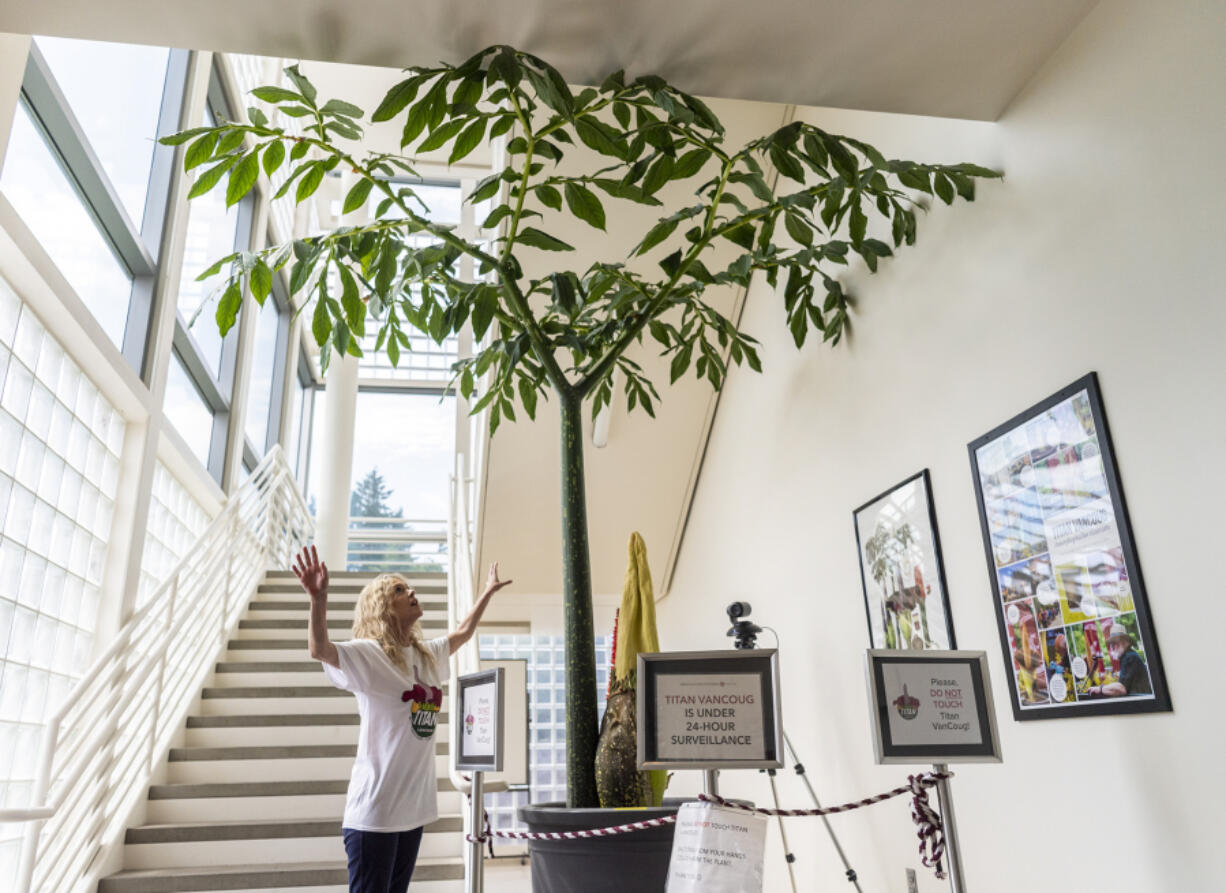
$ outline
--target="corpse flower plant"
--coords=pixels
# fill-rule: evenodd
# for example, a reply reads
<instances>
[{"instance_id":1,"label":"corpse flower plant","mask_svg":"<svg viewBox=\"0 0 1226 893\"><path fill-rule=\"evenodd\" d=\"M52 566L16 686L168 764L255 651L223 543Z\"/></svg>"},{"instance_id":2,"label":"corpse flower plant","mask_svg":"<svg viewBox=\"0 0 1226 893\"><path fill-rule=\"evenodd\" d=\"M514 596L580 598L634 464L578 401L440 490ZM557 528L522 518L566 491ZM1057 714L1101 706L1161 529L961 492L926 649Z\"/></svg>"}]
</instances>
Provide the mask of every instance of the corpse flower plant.
<instances>
[{"instance_id":1,"label":"corpse flower plant","mask_svg":"<svg viewBox=\"0 0 1226 893\"><path fill-rule=\"evenodd\" d=\"M724 125L704 102L653 76L629 77L619 70L597 85L572 91L558 71L532 54L494 45L458 65L410 68L369 118L401 127L401 154L361 150L363 109L347 101L323 98L295 65L286 70L286 85L257 88L245 120L186 130L163 141L183 146L183 167L197 172L190 197L222 188L231 206L250 192L259 177L288 172L276 193L307 201L334 170L353 176L342 206L345 214L375 204L374 220L251 252L241 250L220 259L200 277L221 276L215 320L223 333L233 325L246 292L262 304L282 270L298 310L308 309L321 354L361 355L358 339L375 331L375 347L397 365L414 329L440 342L469 325L477 348L454 366L454 384L477 412L488 408L491 430L521 412L534 419L539 398L556 398L561 415L563 600L566 647L567 805L597 805L593 765L597 736L597 699L581 417L585 403L594 415L613 400L615 378L630 408L653 414L660 394L629 349L649 341L668 359L671 383L690 371L720 388L732 363L761 371L756 342L707 300L708 289L745 286L758 275L778 290L783 315L798 348L812 335L836 345L847 331L852 307L833 271L855 258L872 272L897 247L915 242L917 211L925 197L973 199L976 179L998 175L974 164L936 165L889 159L864 142L797 121L740 146L726 146ZM411 158L438 151L455 164L487 141L505 139L505 164L478 183L466 201L494 204L481 226L488 239L473 240L432 219L412 187L419 178ZM578 223L606 231L606 203L626 202L659 209L629 253L567 267L572 246L563 237ZM527 276L526 261L539 268L543 257L552 259L547 275ZM458 276L460 258L472 260L473 282ZM288 117L305 125L296 133L280 125Z\"/></svg>"}]
</instances>

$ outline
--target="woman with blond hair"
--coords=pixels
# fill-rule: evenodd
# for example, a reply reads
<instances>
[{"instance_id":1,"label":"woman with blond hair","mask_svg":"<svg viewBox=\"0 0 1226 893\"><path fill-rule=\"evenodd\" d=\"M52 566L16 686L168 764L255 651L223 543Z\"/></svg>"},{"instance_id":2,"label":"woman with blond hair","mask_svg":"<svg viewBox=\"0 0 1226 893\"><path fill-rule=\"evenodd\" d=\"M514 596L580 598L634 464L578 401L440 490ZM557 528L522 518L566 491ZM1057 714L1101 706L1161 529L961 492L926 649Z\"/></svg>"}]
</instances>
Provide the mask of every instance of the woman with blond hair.
<instances>
[{"instance_id":1,"label":"woman with blond hair","mask_svg":"<svg viewBox=\"0 0 1226 893\"><path fill-rule=\"evenodd\" d=\"M357 599L351 641L332 643L326 623L328 572L313 545L296 556L292 569L310 598L308 636L310 657L323 662L325 675L333 685L356 694L360 719L357 753L350 780L342 828L348 860L350 893L402 893L407 889L416 861L424 826L438 818L434 731L442 702L442 686L449 674L448 658L471 638L493 594L512 582L498 580L497 563L492 564L484 590L471 611L454 632L426 641L419 621L424 613L414 590L400 574L381 574L364 587Z\"/></svg>"}]
</instances>

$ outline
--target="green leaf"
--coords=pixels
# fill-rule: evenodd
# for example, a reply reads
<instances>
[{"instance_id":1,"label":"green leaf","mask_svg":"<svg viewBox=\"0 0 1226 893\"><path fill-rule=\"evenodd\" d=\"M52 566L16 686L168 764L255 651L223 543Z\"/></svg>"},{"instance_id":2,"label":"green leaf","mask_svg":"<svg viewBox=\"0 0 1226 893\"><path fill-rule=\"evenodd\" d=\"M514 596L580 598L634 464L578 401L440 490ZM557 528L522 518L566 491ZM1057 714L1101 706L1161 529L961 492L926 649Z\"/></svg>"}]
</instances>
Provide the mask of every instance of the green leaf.
<instances>
[{"instance_id":1,"label":"green leaf","mask_svg":"<svg viewBox=\"0 0 1226 893\"><path fill-rule=\"evenodd\" d=\"M321 113L327 115L342 115L351 118L359 118L363 117L365 113L361 108L351 103L337 99L331 99L320 109Z\"/></svg>"},{"instance_id":2,"label":"green leaf","mask_svg":"<svg viewBox=\"0 0 1226 893\"><path fill-rule=\"evenodd\" d=\"M629 130L631 125L631 113L630 108L625 102L615 102L613 105L613 110L615 117L623 130Z\"/></svg>"},{"instance_id":3,"label":"green leaf","mask_svg":"<svg viewBox=\"0 0 1226 893\"><path fill-rule=\"evenodd\" d=\"M296 203L301 203L318 189L325 175L325 169L322 163L315 162L311 165L297 185L296 194Z\"/></svg>"},{"instance_id":4,"label":"green leaf","mask_svg":"<svg viewBox=\"0 0 1226 893\"><path fill-rule=\"evenodd\" d=\"M771 161L780 174L793 180L803 184L805 179L804 169L787 150L782 148L777 143L771 145L769 152Z\"/></svg>"},{"instance_id":5,"label":"green leaf","mask_svg":"<svg viewBox=\"0 0 1226 893\"><path fill-rule=\"evenodd\" d=\"M509 47L503 47L493 58L490 65L489 75L506 84L508 88L513 88L519 83L521 76L521 64L517 58L515 52Z\"/></svg>"},{"instance_id":6,"label":"green leaf","mask_svg":"<svg viewBox=\"0 0 1226 893\"><path fill-rule=\"evenodd\" d=\"M228 156L220 162L202 173L196 180L188 194L188 200L195 198L208 192L219 182L221 178L238 160L238 156Z\"/></svg>"},{"instance_id":7,"label":"green leaf","mask_svg":"<svg viewBox=\"0 0 1226 893\"><path fill-rule=\"evenodd\" d=\"M235 259L238 254L232 254L217 261L196 277L195 281L199 282L216 275L221 269L223 265Z\"/></svg>"},{"instance_id":8,"label":"green leaf","mask_svg":"<svg viewBox=\"0 0 1226 893\"><path fill-rule=\"evenodd\" d=\"M366 306L359 297L359 291L354 276L346 265L340 263L339 270L342 287L341 305L348 325L359 338L365 335L365 320L367 312Z\"/></svg>"},{"instance_id":9,"label":"green leaf","mask_svg":"<svg viewBox=\"0 0 1226 893\"><path fill-rule=\"evenodd\" d=\"M328 312L326 302L321 295L317 301L312 321L312 332L317 344L322 348L327 342L332 330L332 322Z\"/></svg>"},{"instance_id":10,"label":"green leaf","mask_svg":"<svg viewBox=\"0 0 1226 893\"><path fill-rule=\"evenodd\" d=\"M479 118L467 126L460 134L456 140L448 160L449 165L457 162L472 152L481 142L485 135L486 123L485 118Z\"/></svg>"},{"instance_id":11,"label":"green leaf","mask_svg":"<svg viewBox=\"0 0 1226 893\"><path fill-rule=\"evenodd\" d=\"M390 89L371 117L372 122L381 122L390 120L400 113L416 96L422 80L421 76L414 76L398 83Z\"/></svg>"},{"instance_id":12,"label":"green leaf","mask_svg":"<svg viewBox=\"0 0 1226 893\"><path fill-rule=\"evenodd\" d=\"M856 196L852 198L849 225L849 235L853 246L857 246L863 241L867 226L867 218L860 206L859 198Z\"/></svg>"},{"instance_id":13,"label":"green leaf","mask_svg":"<svg viewBox=\"0 0 1226 893\"><path fill-rule=\"evenodd\" d=\"M262 162L263 168L266 176L270 176L280 167L284 160L285 156L285 151L283 143L279 140L270 143L264 151Z\"/></svg>"},{"instance_id":14,"label":"green leaf","mask_svg":"<svg viewBox=\"0 0 1226 893\"><path fill-rule=\"evenodd\" d=\"M366 203L373 186L373 181L362 177L353 185L346 196L343 207L342 213L346 214L351 213L363 207Z\"/></svg>"},{"instance_id":15,"label":"green leaf","mask_svg":"<svg viewBox=\"0 0 1226 893\"><path fill-rule=\"evenodd\" d=\"M400 357L400 347L396 338L394 337L388 340L386 347L389 360L395 368L397 367Z\"/></svg>"},{"instance_id":16,"label":"green leaf","mask_svg":"<svg viewBox=\"0 0 1226 893\"><path fill-rule=\"evenodd\" d=\"M954 201L955 195L955 191L951 181L942 173L938 172L933 175L933 183L936 194L945 204L950 205Z\"/></svg>"},{"instance_id":17,"label":"green leaf","mask_svg":"<svg viewBox=\"0 0 1226 893\"><path fill-rule=\"evenodd\" d=\"M213 128L207 127L197 127L182 131L161 138L157 141L162 145L171 146L176 146L185 143L201 134L205 133Z\"/></svg>"},{"instance_id":18,"label":"green leaf","mask_svg":"<svg viewBox=\"0 0 1226 893\"><path fill-rule=\"evenodd\" d=\"M643 191L648 195L652 195L672 178L675 167L674 159L666 155L661 155L649 168L642 184Z\"/></svg>"},{"instance_id":19,"label":"green leaf","mask_svg":"<svg viewBox=\"0 0 1226 893\"><path fill-rule=\"evenodd\" d=\"M427 137L417 148L417 152L424 153L436 150L441 147L458 134L465 125L465 119L453 119L445 122L436 129L432 130Z\"/></svg>"},{"instance_id":20,"label":"green leaf","mask_svg":"<svg viewBox=\"0 0 1226 893\"><path fill-rule=\"evenodd\" d=\"M293 91L281 87L271 86L262 86L254 88L251 92L255 97L269 103L274 104L290 101L299 101L304 97Z\"/></svg>"},{"instance_id":21,"label":"green leaf","mask_svg":"<svg viewBox=\"0 0 1226 893\"><path fill-rule=\"evenodd\" d=\"M685 372L688 368L690 363L692 350L692 344L687 344L677 352L670 365L670 383L675 383Z\"/></svg>"},{"instance_id":22,"label":"green leaf","mask_svg":"<svg viewBox=\"0 0 1226 893\"><path fill-rule=\"evenodd\" d=\"M535 387L530 379L521 377L518 382L519 395L523 406L530 419L534 421L538 395Z\"/></svg>"},{"instance_id":23,"label":"green leaf","mask_svg":"<svg viewBox=\"0 0 1226 893\"><path fill-rule=\"evenodd\" d=\"M310 105L314 106L317 94L314 85L303 75L302 75L297 64L284 68L284 73L298 89L302 96Z\"/></svg>"},{"instance_id":24,"label":"green leaf","mask_svg":"<svg viewBox=\"0 0 1226 893\"><path fill-rule=\"evenodd\" d=\"M498 193L501 180L501 173L496 173L485 178L478 182L474 190L466 200L471 204L477 204L492 198Z\"/></svg>"},{"instance_id":25,"label":"green leaf","mask_svg":"<svg viewBox=\"0 0 1226 893\"><path fill-rule=\"evenodd\" d=\"M646 253L669 237L676 229L681 221L674 219L664 219L659 222L650 230L633 254L641 256Z\"/></svg>"},{"instance_id":26,"label":"green leaf","mask_svg":"<svg viewBox=\"0 0 1226 893\"><path fill-rule=\"evenodd\" d=\"M493 139L503 135L511 129L516 120L514 114L505 114L498 118L490 130L489 137Z\"/></svg>"},{"instance_id":27,"label":"green leaf","mask_svg":"<svg viewBox=\"0 0 1226 893\"><path fill-rule=\"evenodd\" d=\"M627 199L643 205L659 206L663 204L660 200L648 195L639 187L617 180L602 178L597 178L592 181L596 186L615 198Z\"/></svg>"},{"instance_id":28,"label":"green leaf","mask_svg":"<svg viewBox=\"0 0 1226 893\"><path fill-rule=\"evenodd\" d=\"M250 284L251 292L258 302L262 305L271 291L272 285L272 273L268 266L261 260L257 260L250 273Z\"/></svg>"},{"instance_id":29,"label":"green leaf","mask_svg":"<svg viewBox=\"0 0 1226 893\"><path fill-rule=\"evenodd\" d=\"M792 212L787 212L784 216L785 227L790 236L798 243L802 245L812 245L814 234L809 225L802 220L799 215Z\"/></svg>"},{"instance_id":30,"label":"green leaf","mask_svg":"<svg viewBox=\"0 0 1226 893\"><path fill-rule=\"evenodd\" d=\"M593 191L581 184L573 182L566 182L564 189L567 205L572 214L592 226L603 231L606 227L606 219L603 205Z\"/></svg>"},{"instance_id":31,"label":"green leaf","mask_svg":"<svg viewBox=\"0 0 1226 893\"><path fill-rule=\"evenodd\" d=\"M699 173L711 157L710 151L700 148L696 148L681 156L677 161L672 177L674 179L686 179Z\"/></svg>"},{"instance_id":32,"label":"green leaf","mask_svg":"<svg viewBox=\"0 0 1226 893\"><path fill-rule=\"evenodd\" d=\"M554 210L560 210L562 206L562 199L561 195L556 188L548 185L542 185L535 188L535 194L542 204Z\"/></svg>"},{"instance_id":33,"label":"green leaf","mask_svg":"<svg viewBox=\"0 0 1226 893\"><path fill-rule=\"evenodd\" d=\"M220 156L233 152L242 146L244 138L243 130L231 129L222 134L215 151L215 155Z\"/></svg>"},{"instance_id":34,"label":"green leaf","mask_svg":"<svg viewBox=\"0 0 1226 893\"><path fill-rule=\"evenodd\" d=\"M306 155L310 148L310 144L303 140L296 141L290 152L289 156L291 161L297 161L301 159Z\"/></svg>"},{"instance_id":35,"label":"green leaf","mask_svg":"<svg viewBox=\"0 0 1226 893\"><path fill-rule=\"evenodd\" d=\"M235 322L242 303L242 293L238 281L236 280L230 283L223 293L219 301L215 317L219 330L219 334L223 336L231 329Z\"/></svg>"},{"instance_id":36,"label":"green leaf","mask_svg":"<svg viewBox=\"0 0 1226 893\"><path fill-rule=\"evenodd\" d=\"M269 122L265 113L257 107L252 106L247 109L248 119L252 125L263 128L268 126Z\"/></svg>"},{"instance_id":37,"label":"green leaf","mask_svg":"<svg viewBox=\"0 0 1226 893\"><path fill-rule=\"evenodd\" d=\"M526 227L518 233L517 241L523 245L540 249L554 251L567 251L574 250L572 246L538 229L531 227Z\"/></svg>"},{"instance_id":38,"label":"green leaf","mask_svg":"<svg viewBox=\"0 0 1226 893\"><path fill-rule=\"evenodd\" d=\"M192 143L186 151L184 159L184 170L189 171L209 160L213 155L218 139L218 134L215 130L204 134Z\"/></svg>"},{"instance_id":39,"label":"green leaf","mask_svg":"<svg viewBox=\"0 0 1226 893\"><path fill-rule=\"evenodd\" d=\"M229 175L226 196L226 203L227 207L234 205L249 193L255 183L259 173L258 150L253 150L242 157L240 161L234 166Z\"/></svg>"},{"instance_id":40,"label":"green leaf","mask_svg":"<svg viewBox=\"0 0 1226 893\"><path fill-rule=\"evenodd\" d=\"M625 148L622 142L620 134L608 125L591 116L583 116L575 119L575 127L576 133L581 141L590 148L603 155L609 156L622 160L625 156Z\"/></svg>"},{"instance_id":41,"label":"green leaf","mask_svg":"<svg viewBox=\"0 0 1226 893\"><path fill-rule=\"evenodd\" d=\"M472 329L474 340L479 342L484 335L494 317L497 307L497 290L483 285L477 288L472 311Z\"/></svg>"}]
</instances>

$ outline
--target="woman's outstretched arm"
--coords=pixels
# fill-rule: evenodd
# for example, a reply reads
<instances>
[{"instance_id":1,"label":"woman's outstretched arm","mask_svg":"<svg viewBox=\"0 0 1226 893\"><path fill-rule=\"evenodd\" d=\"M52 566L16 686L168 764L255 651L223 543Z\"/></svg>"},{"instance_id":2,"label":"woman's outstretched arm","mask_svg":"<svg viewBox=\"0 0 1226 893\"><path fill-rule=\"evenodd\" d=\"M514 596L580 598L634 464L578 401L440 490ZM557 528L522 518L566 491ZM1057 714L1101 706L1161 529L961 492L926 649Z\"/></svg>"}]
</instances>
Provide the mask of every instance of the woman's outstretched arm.
<instances>
[{"instance_id":1,"label":"woman's outstretched arm","mask_svg":"<svg viewBox=\"0 0 1226 893\"><path fill-rule=\"evenodd\" d=\"M327 629L326 613L329 576L326 565L319 560L316 548L313 544L296 556L292 569L310 598L310 609L308 625L308 645L310 656L339 669L339 657L336 647L330 640Z\"/></svg>"},{"instance_id":2,"label":"woman's outstretched arm","mask_svg":"<svg viewBox=\"0 0 1226 893\"><path fill-rule=\"evenodd\" d=\"M485 588L468 615L455 630L448 635L449 653L453 654L471 639L490 600L495 593L514 581L508 580L504 581L498 580L498 565L496 561L491 565Z\"/></svg>"}]
</instances>

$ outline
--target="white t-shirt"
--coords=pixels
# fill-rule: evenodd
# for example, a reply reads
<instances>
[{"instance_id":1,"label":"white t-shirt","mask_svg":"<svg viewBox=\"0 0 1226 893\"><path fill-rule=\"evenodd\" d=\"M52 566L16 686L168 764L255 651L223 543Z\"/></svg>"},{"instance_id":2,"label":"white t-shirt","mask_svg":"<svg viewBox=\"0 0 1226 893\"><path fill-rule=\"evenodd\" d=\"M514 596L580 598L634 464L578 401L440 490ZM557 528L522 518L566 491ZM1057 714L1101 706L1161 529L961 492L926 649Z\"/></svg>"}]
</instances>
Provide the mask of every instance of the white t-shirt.
<instances>
[{"instance_id":1,"label":"white t-shirt","mask_svg":"<svg viewBox=\"0 0 1226 893\"><path fill-rule=\"evenodd\" d=\"M343 827L363 831L390 832L412 830L438 818L435 728L442 705L442 685L449 676L449 643L445 636L424 643L435 656L433 666L415 649L407 646L403 651L409 670L407 674L397 668L374 640L360 639L336 643L340 669L324 663L325 675L334 686L355 693L360 715L359 742L347 794Z\"/></svg>"}]
</instances>

